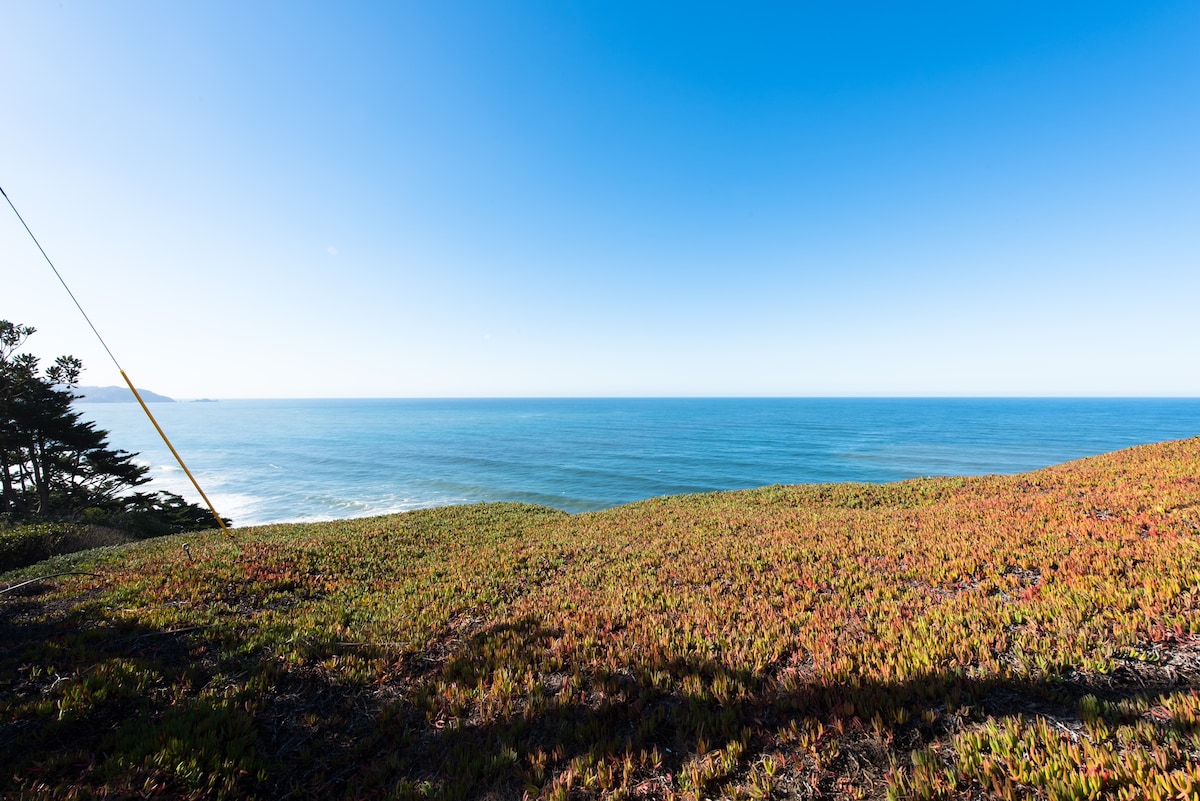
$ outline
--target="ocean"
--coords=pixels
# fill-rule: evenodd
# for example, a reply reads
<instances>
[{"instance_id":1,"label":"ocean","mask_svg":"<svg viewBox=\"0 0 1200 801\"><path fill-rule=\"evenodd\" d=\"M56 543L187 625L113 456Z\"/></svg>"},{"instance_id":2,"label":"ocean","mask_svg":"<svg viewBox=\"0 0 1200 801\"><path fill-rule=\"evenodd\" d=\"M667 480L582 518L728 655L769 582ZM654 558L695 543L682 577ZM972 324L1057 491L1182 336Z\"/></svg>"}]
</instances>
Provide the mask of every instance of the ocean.
<instances>
[{"instance_id":1,"label":"ocean","mask_svg":"<svg viewBox=\"0 0 1200 801\"><path fill-rule=\"evenodd\" d=\"M367 516L436 506L487 501L523 501L575 512L597 510L655 496L810 482L885 482L921 476L1015 473L1139 444L1200 435L1200 399L863 399L729 399L485 399L231 400L151 404L152 411L220 513L237 526ZM151 489L167 489L199 502L199 498L136 403L77 403L76 409L109 433L110 445L139 454L138 460L151 468Z\"/></svg>"}]
</instances>

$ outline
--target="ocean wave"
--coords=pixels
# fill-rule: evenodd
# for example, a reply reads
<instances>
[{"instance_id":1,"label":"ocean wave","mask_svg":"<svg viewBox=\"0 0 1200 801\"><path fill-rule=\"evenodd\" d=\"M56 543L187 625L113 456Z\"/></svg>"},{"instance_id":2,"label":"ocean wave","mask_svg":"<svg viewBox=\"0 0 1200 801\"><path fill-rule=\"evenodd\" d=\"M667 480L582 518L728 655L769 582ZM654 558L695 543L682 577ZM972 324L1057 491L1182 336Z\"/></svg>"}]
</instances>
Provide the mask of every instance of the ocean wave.
<instances>
[{"instance_id":1,"label":"ocean wave","mask_svg":"<svg viewBox=\"0 0 1200 801\"><path fill-rule=\"evenodd\" d=\"M263 506L263 498L252 495L240 493L215 493L209 496L217 511L221 516L232 520L235 526L252 525L259 525L270 520L260 519L257 514Z\"/></svg>"}]
</instances>

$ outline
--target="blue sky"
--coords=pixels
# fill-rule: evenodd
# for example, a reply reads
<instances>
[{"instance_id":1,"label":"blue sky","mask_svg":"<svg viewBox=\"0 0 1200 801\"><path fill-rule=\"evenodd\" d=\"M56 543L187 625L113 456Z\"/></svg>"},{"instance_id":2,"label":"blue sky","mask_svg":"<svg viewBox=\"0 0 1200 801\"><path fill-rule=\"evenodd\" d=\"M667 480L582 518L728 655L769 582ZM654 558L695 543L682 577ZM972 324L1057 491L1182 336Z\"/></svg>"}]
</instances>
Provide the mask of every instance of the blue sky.
<instances>
[{"instance_id":1,"label":"blue sky","mask_svg":"<svg viewBox=\"0 0 1200 801\"><path fill-rule=\"evenodd\" d=\"M1200 5L1193 2L983 3L425 3L11 2L0 35L0 181L126 370L140 385L177 397L776 395L1200 395ZM38 327L30 348L45 357L70 352L86 360L85 384L120 384L120 377L8 208L0 213L1 317Z\"/></svg>"}]
</instances>

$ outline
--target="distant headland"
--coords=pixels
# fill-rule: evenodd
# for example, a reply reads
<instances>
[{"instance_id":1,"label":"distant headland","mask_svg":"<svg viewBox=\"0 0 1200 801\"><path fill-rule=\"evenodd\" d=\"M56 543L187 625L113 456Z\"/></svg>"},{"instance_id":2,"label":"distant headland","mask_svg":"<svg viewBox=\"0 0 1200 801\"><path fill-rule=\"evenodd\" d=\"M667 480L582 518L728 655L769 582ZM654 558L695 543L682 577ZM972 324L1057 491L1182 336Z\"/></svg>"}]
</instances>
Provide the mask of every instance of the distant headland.
<instances>
[{"instance_id":1,"label":"distant headland","mask_svg":"<svg viewBox=\"0 0 1200 801\"><path fill-rule=\"evenodd\" d=\"M80 386L75 389L81 400L91 403L108 403L135 402L135 397L128 387L120 386L99 387L95 386ZM139 387L138 391L144 401L148 402L176 402L173 398L158 394Z\"/></svg>"}]
</instances>

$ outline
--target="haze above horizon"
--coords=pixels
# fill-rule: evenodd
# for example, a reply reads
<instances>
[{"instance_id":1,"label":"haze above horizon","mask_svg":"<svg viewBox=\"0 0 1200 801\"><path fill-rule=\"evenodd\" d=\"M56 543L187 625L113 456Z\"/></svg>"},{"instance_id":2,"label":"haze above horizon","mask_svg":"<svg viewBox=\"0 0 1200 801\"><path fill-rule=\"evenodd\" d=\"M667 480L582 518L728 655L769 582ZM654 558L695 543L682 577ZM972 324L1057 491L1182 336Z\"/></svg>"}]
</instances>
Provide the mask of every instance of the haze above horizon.
<instances>
[{"instance_id":1,"label":"haze above horizon","mask_svg":"<svg viewBox=\"0 0 1200 801\"><path fill-rule=\"evenodd\" d=\"M176 398L648 396L1200 396L1195 300L1200 290L1200 4L1185 2L814 4L464 2L361 4L13 0L0 33L0 182L136 384ZM85 385L121 384L120 377L10 209L0 207L1 318L38 327L28 349L47 360L66 352L85 359Z\"/></svg>"}]
</instances>

